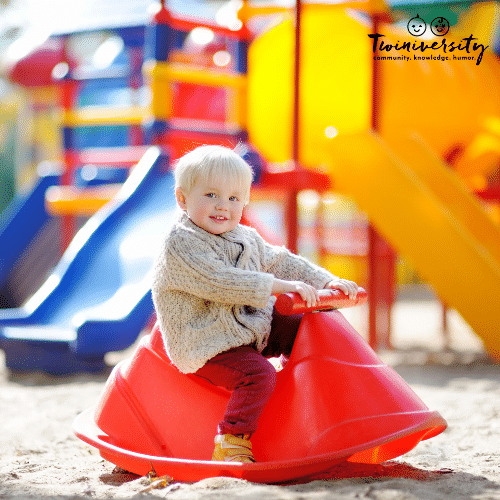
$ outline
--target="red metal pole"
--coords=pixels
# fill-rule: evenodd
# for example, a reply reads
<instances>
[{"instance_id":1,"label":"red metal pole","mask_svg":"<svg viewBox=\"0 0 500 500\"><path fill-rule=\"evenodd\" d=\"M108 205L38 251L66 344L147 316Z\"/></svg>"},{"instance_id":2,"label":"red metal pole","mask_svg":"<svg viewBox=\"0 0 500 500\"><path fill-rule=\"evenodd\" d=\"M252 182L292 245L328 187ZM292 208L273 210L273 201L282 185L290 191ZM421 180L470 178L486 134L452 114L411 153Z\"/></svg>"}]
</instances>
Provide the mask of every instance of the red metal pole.
<instances>
[{"instance_id":1,"label":"red metal pole","mask_svg":"<svg viewBox=\"0 0 500 500\"><path fill-rule=\"evenodd\" d=\"M296 0L295 15L295 40L294 63L294 90L292 136L292 160L294 164L294 170L298 168L300 157L300 76L301 45L300 43L301 33L301 19L302 5L301 0ZM298 205L297 201L298 191L294 186L287 194L285 220L287 239L287 246L290 251L297 253L298 247Z\"/></svg>"},{"instance_id":2,"label":"red metal pole","mask_svg":"<svg viewBox=\"0 0 500 500\"><path fill-rule=\"evenodd\" d=\"M63 160L65 169L60 181L60 185L71 185L73 182L74 171L77 164L76 155L74 149L74 128L65 123L64 128L64 145ZM77 83L72 77L70 73L64 77L61 83L61 104L65 113L71 112L74 108L77 91ZM63 253L69 245L76 231L76 224L75 217L71 215L63 215L61 222L61 252ZM67 51L67 38L65 37L63 43L63 60L68 61L68 66L70 61Z\"/></svg>"},{"instance_id":3,"label":"red metal pole","mask_svg":"<svg viewBox=\"0 0 500 500\"><path fill-rule=\"evenodd\" d=\"M369 343L371 347L375 349L378 343L377 326L377 309L378 311L377 280L376 231L371 223L368 229L368 284L369 316ZM373 131L377 131L379 127L379 97L378 93L380 76L380 65L377 59L378 51L378 46L374 53L372 65L372 102L371 127ZM379 22L378 14L374 13L372 18L373 22L373 32L378 34Z\"/></svg>"},{"instance_id":4,"label":"red metal pole","mask_svg":"<svg viewBox=\"0 0 500 500\"><path fill-rule=\"evenodd\" d=\"M142 53L142 49L138 47L132 47L129 52L130 62L129 87L133 97L133 105L138 105L139 98L138 94L141 84ZM141 124L134 124L129 126L129 130L128 134L129 140L129 145L134 146L139 146L144 144L144 136Z\"/></svg>"},{"instance_id":5,"label":"red metal pole","mask_svg":"<svg viewBox=\"0 0 500 500\"><path fill-rule=\"evenodd\" d=\"M302 5L301 0L296 0L295 15L295 40L294 63L294 92L293 115L293 128L292 151L292 158L297 165L299 158L300 120L300 81L301 59L301 27Z\"/></svg>"},{"instance_id":6,"label":"red metal pole","mask_svg":"<svg viewBox=\"0 0 500 500\"><path fill-rule=\"evenodd\" d=\"M380 62L377 57L379 54L378 46L377 45L374 55L372 65L372 102L371 125L373 131L379 131L380 101L380 96L379 92L380 84ZM380 14L374 13L372 17L373 21L373 32L377 34L380 26Z\"/></svg>"},{"instance_id":7,"label":"red metal pole","mask_svg":"<svg viewBox=\"0 0 500 500\"><path fill-rule=\"evenodd\" d=\"M391 310L395 280L394 274L395 256L394 252L371 224L368 235L369 246L368 251L368 265L369 269L368 276L369 318L369 345L375 349L382 344L390 348ZM381 65L377 57L378 53L378 46L374 53L372 68L372 104L371 127L374 132L380 131L381 87ZM376 12L372 15L373 25L373 32L378 33L383 15Z\"/></svg>"}]
</instances>

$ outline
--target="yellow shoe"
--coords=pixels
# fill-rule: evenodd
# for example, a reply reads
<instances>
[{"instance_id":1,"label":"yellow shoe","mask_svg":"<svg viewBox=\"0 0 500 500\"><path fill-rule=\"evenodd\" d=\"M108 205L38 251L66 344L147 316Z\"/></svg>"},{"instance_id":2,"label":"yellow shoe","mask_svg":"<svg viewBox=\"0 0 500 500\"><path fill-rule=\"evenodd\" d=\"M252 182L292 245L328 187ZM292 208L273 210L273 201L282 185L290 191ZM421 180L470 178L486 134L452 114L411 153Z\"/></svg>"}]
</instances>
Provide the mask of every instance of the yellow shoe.
<instances>
[{"instance_id":1,"label":"yellow shoe","mask_svg":"<svg viewBox=\"0 0 500 500\"><path fill-rule=\"evenodd\" d=\"M248 463L256 462L255 461L252 451L252 445L249 439L250 435L240 435L224 434L215 436L215 444L216 444L212 458L215 461L230 461Z\"/></svg>"}]
</instances>

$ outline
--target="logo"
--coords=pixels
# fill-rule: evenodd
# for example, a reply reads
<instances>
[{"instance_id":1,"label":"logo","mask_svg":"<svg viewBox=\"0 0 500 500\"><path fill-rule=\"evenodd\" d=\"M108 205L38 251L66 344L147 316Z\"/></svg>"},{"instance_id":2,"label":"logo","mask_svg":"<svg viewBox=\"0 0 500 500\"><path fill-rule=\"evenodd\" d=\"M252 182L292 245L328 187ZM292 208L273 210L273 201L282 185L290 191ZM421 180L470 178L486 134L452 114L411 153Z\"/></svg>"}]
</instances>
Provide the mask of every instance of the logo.
<instances>
[{"instance_id":1,"label":"logo","mask_svg":"<svg viewBox=\"0 0 500 500\"><path fill-rule=\"evenodd\" d=\"M436 17L432 22L430 26L431 26L431 30L434 35L437 36L445 36L448 32L450 27L449 23L445 18L441 17Z\"/></svg>"},{"instance_id":2,"label":"logo","mask_svg":"<svg viewBox=\"0 0 500 500\"><path fill-rule=\"evenodd\" d=\"M449 21L443 17L435 17L428 26L425 20L417 14L408 21L407 26L408 33L416 40L392 43L387 43L382 33L367 34L373 41L372 49L374 54L374 60L394 60L411 61L428 60L447 61L451 60L474 61L477 66L481 63L484 53L489 46L481 43L472 34L458 41L454 40L449 43L445 37L450 31ZM428 27L437 40L429 37L420 38L426 32Z\"/></svg>"},{"instance_id":3,"label":"logo","mask_svg":"<svg viewBox=\"0 0 500 500\"><path fill-rule=\"evenodd\" d=\"M410 19L407 24L407 29L409 33L413 36L418 37L422 35L426 32L427 26L426 22L417 14L417 16ZM437 17L430 23L430 29L433 35L438 36L443 36L447 34L449 30L450 26L448 20L443 17Z\"/></svg>"},{"instance_id":4,"label":"logo","mask_svg":"<svg viewBox=\"0 0 500 500\"><path fill-rule=\"evenodd\" d=\"M426 30L426 24L424 20L419 17L419 15L417 15L417 16L409 20L407 27L409 33L414 36L421 36Z\"/></svg>"}]
</instances>

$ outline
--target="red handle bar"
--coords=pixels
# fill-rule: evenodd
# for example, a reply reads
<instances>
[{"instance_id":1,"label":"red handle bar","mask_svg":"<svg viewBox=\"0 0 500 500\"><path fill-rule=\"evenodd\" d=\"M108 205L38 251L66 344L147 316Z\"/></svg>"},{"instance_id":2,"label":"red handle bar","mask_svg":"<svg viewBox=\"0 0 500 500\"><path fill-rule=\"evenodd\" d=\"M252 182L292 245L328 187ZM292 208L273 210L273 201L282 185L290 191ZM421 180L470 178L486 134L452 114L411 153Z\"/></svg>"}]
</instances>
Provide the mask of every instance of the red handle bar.
<instances>
[{"instance_id":1,"label":"red handle bar","mask_svg":"<svg viewBox=\"0 0 500 500\"><path fill-rule=\"evenodd\" d=\"M291 292L279 295L276 302L275 307L280 314L285 315L297 314L315 311L336 309L357 306L363 304L367 301L367 293L363 288L359 288L355 299L351 299L340 290L324 289L319 291L319 295L320 299L314 307L307 307L304 301L297 292Z\"/></svg>"}]
</instances>

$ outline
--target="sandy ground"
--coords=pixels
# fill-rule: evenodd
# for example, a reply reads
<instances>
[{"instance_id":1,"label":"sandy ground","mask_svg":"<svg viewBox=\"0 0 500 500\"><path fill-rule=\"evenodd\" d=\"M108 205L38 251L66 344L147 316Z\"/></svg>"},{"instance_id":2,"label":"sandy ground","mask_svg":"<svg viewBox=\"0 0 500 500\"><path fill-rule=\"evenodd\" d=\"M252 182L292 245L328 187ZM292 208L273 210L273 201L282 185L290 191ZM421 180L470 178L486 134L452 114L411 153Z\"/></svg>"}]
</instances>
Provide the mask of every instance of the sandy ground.
<instances>
[{"instance_id":1,"label":"sandy ground","mask_svg":"<svg viewBox=\"0 0 500 500\"><path fill-rule=\"evenodd\" d=\"M449 428L442 434L418 445L414 450L395 461L372 467L337 467L324 476L329 478L292 485L261 485L230 478L212 478L192 484L172 483L162 488L154 488L155 482L115 469L114 465L103 460L95 450L79 440L72 433L72 423L77 414L96 403L106 377L82 375L60 378L52 378L39 373L20 375L9 373L0 357L0 499L140 498L156 497L182 500L195 499L305 499L309 500L332 499L412 500L417 499L500 499L500 366L492 363L483 352L480 344L457 315L451 312L449 316L451 350L446 350L440 330L441 315L439 305L435 301L413 302L402 301L397 303L393 318L395 351L379 353L382 359L394 367L431 409L439 411L449 423ZM363 331L365 320L363 311L349 312L345 314L359 330ZM110 362L115 362L119 356L110 356Z\"/></svg>"}]
</instances>

